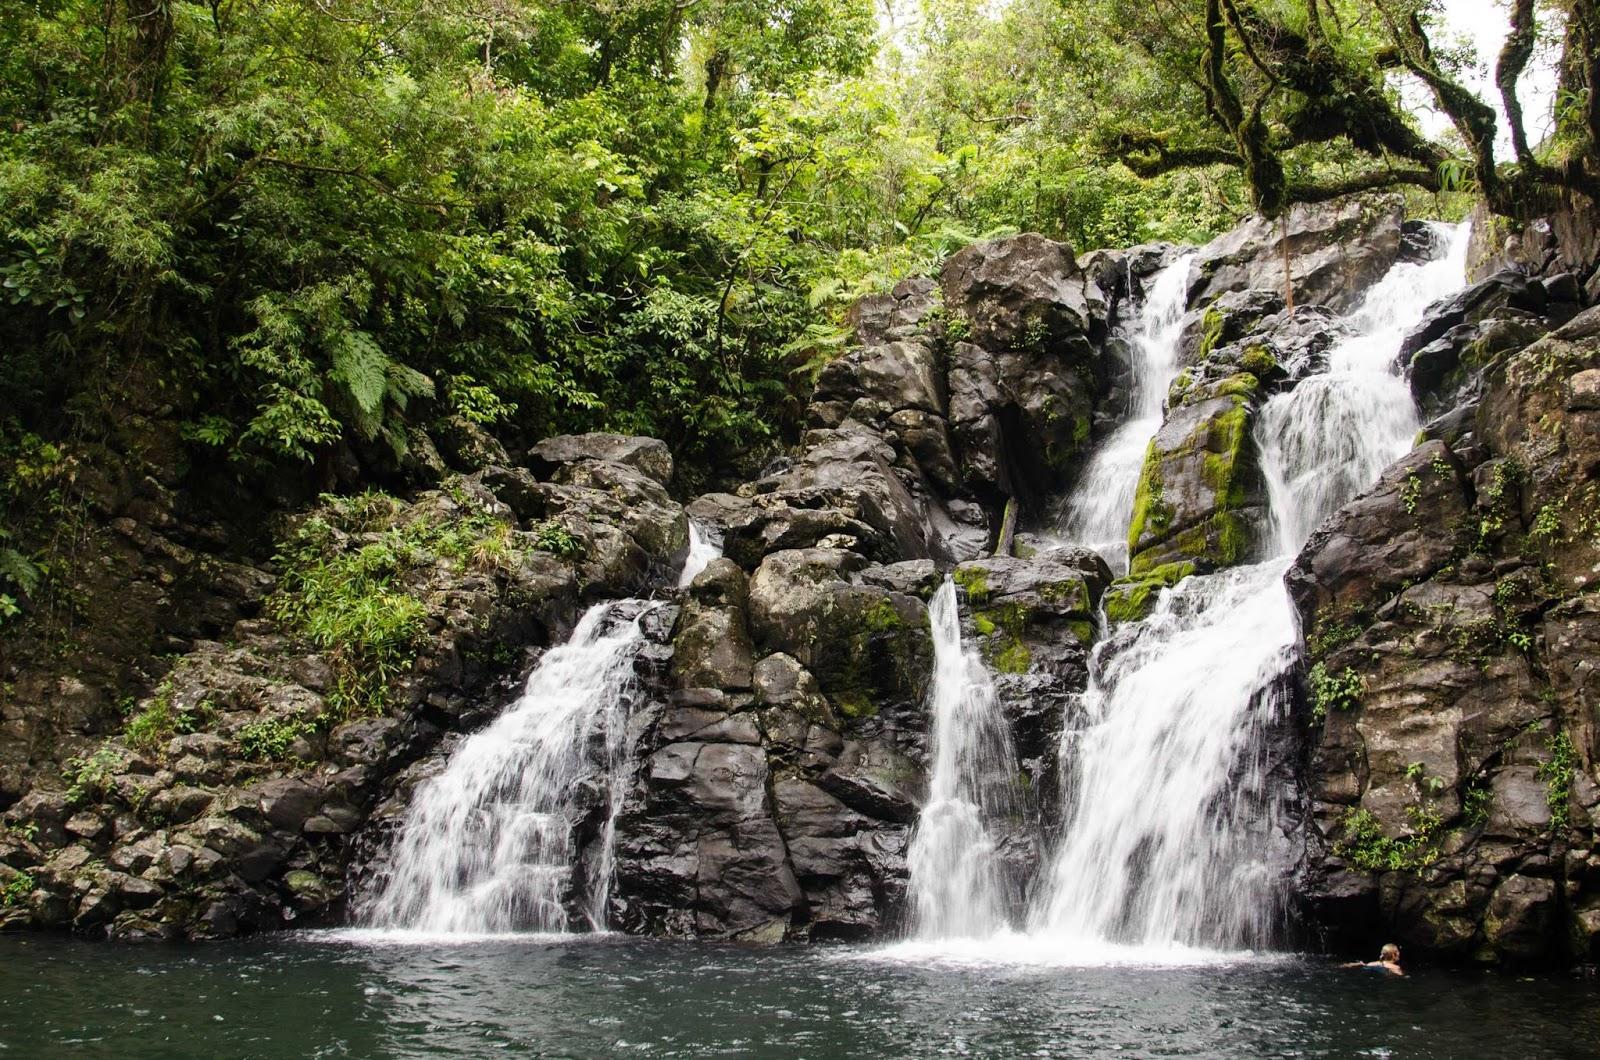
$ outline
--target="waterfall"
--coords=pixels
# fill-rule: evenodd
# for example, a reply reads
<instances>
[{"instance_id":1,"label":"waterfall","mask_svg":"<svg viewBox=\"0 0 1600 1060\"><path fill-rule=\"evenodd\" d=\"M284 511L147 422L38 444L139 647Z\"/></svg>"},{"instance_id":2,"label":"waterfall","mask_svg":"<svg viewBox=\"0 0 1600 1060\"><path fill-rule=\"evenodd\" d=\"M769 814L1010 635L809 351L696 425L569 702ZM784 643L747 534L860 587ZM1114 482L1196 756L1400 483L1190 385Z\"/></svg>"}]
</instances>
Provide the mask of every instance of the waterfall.
<instances>
[{"instance_id":1,"label":"waterfall","mask_svg":"<svg viewBox=\"0 0 1600 1060\"><path fill-rule=\"evenodd\" d=\"M587 610L566 644L550 649L529 677L522 693L490 726L465 738L450 757L443 772L420 785L403 820L382 888L367 907L371 926L440 933L481 934L528 930L558 932L568 927L567 899L576 888L573 831L582 813L583 782L595 772L591 747L598 744L608 778L620 771L626 718L635 690L632 659L643 638L639 617L618 622L618 604L600 604ZM601 926L609 876L609 851L603 851L599 869L588 883L585 913L593 926ZM605 828L609 832L618 801L612 799Z\"/></svg>"},{"instance_id":2,"label":"waterfall","mask_svg":"<svg viewBox=\"0 0 1600 1060\"><path fill-rule=\"evenodd\" d=\"M636 599L597 604L585 612L567 642L549 650L530 674L520 696L487 727L465 738L450 756L442 772L419 785L403 819L377 892L364 902L364 920L373 927L442 934L477 935L520 931L563 932L570 926L569 903L576 903L591 929L602 930L614 865L615 828L629 771L625 727L638 692L633 661L645 638L641 623L655 605ZM713 533L690 521L690 547L678 583L685 586L722 551ZM592 812L595 799L604 799L604 814L587 878L580 880L575 830Z\"/></svg>"},{"instance_id":3,"label":"waterfall","mask_svg":"<svg viewBox=\"0 0 1600 1060\"><path fill-rule=\"evenodd\" d=\"M1410 449L1419 426L1414 402L1396 359L1403 338L1424 319L1427 308L1463 285L1470 226L1458 225L1442 240L1446 253L1432 262L1398 264L1373 286L1351 317L1354 335L1330 349L1327 370L1270 399L1262 409L1258 429L1277 552L1294 553L1317 526L1350 498L1374 482L1383 469Z\"/></svg>"},{"instance_id":4,"label":"waterfall","mask_svg":"<svg viewBox=\"0 0 1600 1060\"><path fill-rule=\"evenodd\" d=\"M1275 520L1274 555L1264 562L1188 579L1162 595L1151 615L1121 628L1095 648L1080 721L1062 739L1068 810L1050 876L1029 921L1037 940L1048 940L1067 955L1119 942L1152 947L1254 948L1271 943L1278 910L1281 838L1276 794L1268 783L1263 735L1282 705L1281 679L1298 654L1297 630L1281 575L1309 533L1410 446L1417 416L1396 359L1400 341L1431 304L1463 284L1466 225L1451 232L1446 257L1423 265L1398 264L1374 287L1348 321L1354 334L1330 351L1327 371L1268 401L1254 427Z\"/></svg>"},{"instance_id":5,"label":"waterfall","mask_svg":"<svg viewBox=\"0 0 1600 1060\"><path fill-rule=\"evenodd\" d=\"M989 828L1012 812L1011 786L1017 774L1015 755L992 678L977 654L963 648L955 585L947 578L929 605L936 665L928 698L932 717L929 792L909 844L908 858L914 930L918 937L933 939L989 936L1006 926L1005 896L997 845Z\"/></svg>"},{"instance_id":6,"label":"waterfall","mask_svg":"<svg viewBox=\"0 0 1600 1060\"><path fill-rule=\"evenodd\" d=\"M714 560L722 555L721 544L715 532L690 519L689 524L689 550L677 584L681 588L686 587Z\"/></svg>"},{"instance_id":7,"label":"waterfall","mask_svg":"<svg viewBox=\"0 0 1600 1060\"><path fill-rule=\"evenodd\" d=\"M1132 337L1133 361L1133 385L1128 418L1096 449L1067 504L1061 539L1098 550L1116 570L1125 569L1127 562L1127 535L1140 471L1150 439L1160 428L1165 397L1177 370L1177 346L1187 305L1189 278L1195 256L1191 251L1166 266L1153 278L1138 312Z\"/></svg>"},{"instance_id":8,"label":"waterfall","mask_svg":"<svg viewBox=\"0 0 1600 1060\"><path fill-rule=\"evenodd\" d=\"M1275 810L1266 777L1262 732L1277 708L1278 677L1292 664L1296 625L1280 579L1287 562L1280 560L1188 579L1162 597L1150 617L1121 627L1095 650L1079 726L1069 731L1063 750L1073 783L1061 840L1034 927L1069 941L1236 947L1262 942L1277 916L1271 874L1261 846L1275 838Z\"/></svg>"}]
</instances>

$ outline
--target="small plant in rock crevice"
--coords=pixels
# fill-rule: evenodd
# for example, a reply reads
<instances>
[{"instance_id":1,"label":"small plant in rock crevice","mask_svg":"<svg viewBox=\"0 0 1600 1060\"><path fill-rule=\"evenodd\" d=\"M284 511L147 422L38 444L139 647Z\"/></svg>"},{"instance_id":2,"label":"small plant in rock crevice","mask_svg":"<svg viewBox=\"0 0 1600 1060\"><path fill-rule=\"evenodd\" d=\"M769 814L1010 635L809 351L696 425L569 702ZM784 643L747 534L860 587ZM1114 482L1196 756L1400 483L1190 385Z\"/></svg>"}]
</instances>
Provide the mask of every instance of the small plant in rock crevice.
<instances>
[{"instance_id":1,"label":"small plant in rock crevice","mask_svg":"<svg viewBox=\"0 0 1600 1060\"><path fill-rule=\"evenodd\" d=\"M277 762L289 759L293 744L302 736L314 731L316 724L304 718L296 716L288 718L266 718L248 724L241 728L235 736L235 744L242 757L252 760Z\"/></svg>"},{"instance_id":2,"label":"small plant in rock crevice","mask_svg":"<svg viewBox=\"0 0 1600 1060\"><path fill-rule=\"evenodd\" d=\"M1552 756L1538 766L1537 777L1545 783L1547 791L1546 799L1551 815L1551 828L1558 830L1566 828L1569 822L1571 794L1577 768L1577 753L1571 738L1564 732L1558 732L1547 739L1546 746Z\"/></svg>"},{"instance_id":3,"label":"small plant in rock crevice","mask_svg":"<svg viewBox=\"0 0 1600 1060\"><path fill-rule=\"evenodd\" d=\"M1466 824L1474 829L1487 823L1493 800L1492 790L1483 778L1475 778L1468 786L1462 798L1463 818Z\"/></svg>"},{"instance_id":4,"label":"small plant in rock crevice","mask_svg":"<svg viewBox=\"0 0 1600 1060\"><path fill-rule=\"evenodd\" d=\"M25 871L18 871L11 878L0 890L0 907L11 908L22 905L27 899L36 886L36 880L31 874Z\"/></svg>"},{"instance_id":5,"label":"small plant in rock crevice","mask_svg":"<svg viewBox=\"0 0 1600 1060\"><path fill-rule=\"evenodd\" d=\"M1372 872L1395 871L1419 871L1437 860L1439 853L1437 846L1443 823L1442 816L1430 809L1416 805L1407 811L1412 829L1410 834L1400 838L1390 837L1384 832L1376 816L1366 809L1352 808L1340 819L1341 839L1334 844L1333 853L1363 870Z\"/></svg>"},{"instance_id":6,"label":"small plant in rock crevice","mask_svg":"<svg viewBox=\"0 0 1600 1060\"><path fill-rule=\"evenodd\" d=\"M564 526L558 522L548 521L537 525L532 532L535 547L564 559L576 559L582 557L584 550L583 543Z\"/></svg>"},{"instance_id":7,"label":"small plant in rock crevice","mask_svg":"<svg viewBox=\"0 0 1600 1060\"><path fill-rule=\"evenodd\" d=\"M1325 664L1319 661L1311 667L1308 676L1313 718L1319 721L1326 717L1330 710L1349 710L1358 705L1365 688L1365 680L1352 668L1347 666L1337 674L1330 673Z\"/></svg>"},{"instance_id":8,"label":"small plant in rock crevice","mask_svg":"<svg viewBox=\"0 0 1600 1060\"><path fill-rule=\"evenodd\" d=\"M67 761L62 775L67 784L65 796L69 804L75 806L104 799L111 791L113 776L122 764L122 755L110 744L104 744L87 756L75 756Z\"/></svg>"}]
</instances>

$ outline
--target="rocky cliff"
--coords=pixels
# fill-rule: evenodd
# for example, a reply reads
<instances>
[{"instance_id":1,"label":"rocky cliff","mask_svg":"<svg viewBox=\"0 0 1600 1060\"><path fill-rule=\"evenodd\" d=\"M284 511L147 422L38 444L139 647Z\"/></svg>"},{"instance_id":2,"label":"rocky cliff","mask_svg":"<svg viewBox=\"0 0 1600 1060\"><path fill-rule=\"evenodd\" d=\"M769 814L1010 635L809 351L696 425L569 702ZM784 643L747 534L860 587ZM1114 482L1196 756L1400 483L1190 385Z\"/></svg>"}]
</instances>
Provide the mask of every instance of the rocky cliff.
<instances>
[{"instance_id":1,"label":"rocky cliff","mask_svg":"<svg viewBox=\"0 0 1600 1060\"><path fill-rule=\"evenodd\" d=\"M439 769L461 733L481 725L588 603L631 596L669 599L649 614L620 806L597 785L573 829L587 859L616 809L611 922L631 932L758 940L879 937L905 923L906 847L926 786L930 641L927 601L947 575L962 589L966 636L994 670L1021 764L999 854L1020 900L1060 819L1061 739L1105 624L1137 620L1168 585L1259 556L1270 527L1253 425L1264 401L1316 371L1361 288L1398 261L1429 255L1425 231L1381 198L1297 210L1285 223L1250 222L1198 252L1176 382L1144 465L1128 539L1131 571L1119 580L1097 554L1032 536L1129 400L1126 313L1173 247L1084 254L1031 234L981 244L851 311L855 345L820 374L799 442L751 483L692 498L674 492L673 458L658 441L609 435L562 436L514 454L464 425L394 493L329 496L278 527L270 550L205 543L169 485L136 483L94 513L117 558L84 590L130 630L91 638L73 675L37 641L12 641L0 741L6 831L0 839L0 924L61 927L112 937L214 937L348 917L351 895L384 871L387 843L415 785ZM1594 852L1598 599L1589 586L1600 562L1600 322L1591 279L1554 252L1492 275L1435 310L1405 346L1413 389L1431 419L1417 448L1316 531L1288 575L1307 650L1291 747L1303 808L1298 882L1305 927L1364 944L1379 930L1450 956L1483 960L1589 961L1600 924L1600 859ZM724 555L676 590L691 519L720 536Z\"/></svg>"}]
</instances>

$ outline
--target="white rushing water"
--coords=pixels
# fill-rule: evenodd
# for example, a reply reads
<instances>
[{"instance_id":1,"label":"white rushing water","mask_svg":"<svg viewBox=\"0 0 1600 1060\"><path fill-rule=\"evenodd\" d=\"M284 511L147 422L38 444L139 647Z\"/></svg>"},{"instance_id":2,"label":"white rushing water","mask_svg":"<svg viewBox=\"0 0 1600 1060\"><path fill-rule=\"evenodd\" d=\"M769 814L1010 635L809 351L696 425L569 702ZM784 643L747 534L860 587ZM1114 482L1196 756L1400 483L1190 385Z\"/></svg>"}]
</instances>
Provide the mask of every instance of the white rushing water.
<instances>
[{"instance_id":1,"label":"white rushing water","mask_svg":"<svg viewBox=\"0 0 1600 1060\"><path fill-rule=\"evenodd\" d=\"M690 519L689 524L689 547L687 556L678 581L679 588L687 587L713 560L722 557L721 542L716 532Z\"/></svg>"},{"instance_id":2,"label":"white rushing water","mask_svg":"<svg viewBox=\"0 0 1600 1060\"><path fill-rule=\"evenodd\" d=\"M578 898L590 929L602 930L614 865L615 827L627 777L626 723L638 691L632 663L644 639L641 623L653 606L635 599L594 605L583 615L567 642L548 651L528 678L521 695L486 728L463 739L440 774L420 784L403 820L379 889L365 904L365 922L397 938L472 937L518 932L563 933L569 928L568 900ZM580 863L573 836L598 783L604 785L605 813L586 880L574 879ZM691 520L689 550L677 584L687 586L722 550L715 534Z\"/></svg>"},{"instance_id":3,"label":"white rushing water","mask_svg":"<svg viewBox=\"0 0 1600 1060\"><path fill-rule=\"evenodd\" d=\"M1125 570L1127 562L1127 535L1140 471L1150 439L1160 428L1165 397L1177 371L1177 346L1181 333L1194 254L1185 254L1162 269L1153 279L1138 310L1132 341L1132 393L1128 418L1095 450L1068 502L1060 538L1098 551L1116 571Z\"/></svg>"},{"instance_id":4,"label":"white rushing water","mask_svg":"<svg viewBox=\"0 0 1600 1060\"><path fill-rule=\"evenodd\" d=\"M948 578L929 604L936 666L928 697L932 717L929 792L910 841L908 858L914 932L918 937L936 939L990 936L1006 926L1005 896L993 826L1012 812L1011 786L1017 771L1014 750L991 675L977 654L963 647L955 586Z\"/></svg>"},{"instance_id":5,"label":"white rushing water","mask_svg":"<svg viewBox=\"0 0 1600 1060\"><path fill-rule=\"evenodd\" d=\"M1060 952L1104 953L1108 942L1140 947L1142 952L1270 945L1279 911L1282 838L1263 737L1282 706L1279 681L1297 657L1296 625L1281 575L1312 530L1408 449L1417 426L1415 408L1397 363L1398 345L1431 303L1462 286L1467 232L1462 225L1449 234L1448 253L1435 263L1398 265L1374 286L1348 322L1354 334L1330 350L1327 371L1268 401L1255 426L1275 522L1274 554L1264 562L1187 580L1161 596L1151 616L1120 628L1095 649L1080 721L1063 738L1064 773L1070 778L1065 825L1049 877L1030 918L1033 945L1048 940Z\"/></svg>"},{"instance_id":6,"label":"white rushing water","mask_svg":"<svg viewBox=\"0 0 1600 1060\"><path fill-rule=\"evenodd\" d=\"M477 935L519 931L561 932L568 928L567 898L575 889L587 897L585 913L592 927L601 928L611 872L610 845L623 762L626 719L634 692L633 659L643 639L639 618L621 621L614 613L618 604L600 604L587 610L567 643L550 649L531 674L520 697L486 728L465 738L452 754L443 772L421 784L413 797L391 855L388 876L367 909L370 926L430 933ZM598 769L607 780L610 803L593 878L577 882L573 830L583 812L580 785Z\"/></svg>"},{"instance_id":7,"label":"white rushing water","mask_svg":"<svg viewBox=\"0 0 1600 1060\"><path fill-rule=\"evenodd\" d=\"M1426 263L1396 265L1372 287L1349 321L1356 334L1331 348L1327 370L1268 400L1262 410L1256 436L1260 440L1278 553L1296 552L1317 526L1350 498L1373 483L1384 468L1409 450L1418 429L1417 410L1396 358L1404 336L1421 323L1428 306L1463 286L1470 231L1465 223L1446 233L1444 256Z\"/></svg>"},{"instance_id":8,"label":"white rushing water","mask_svg":"<svg viewBox=\"0 0 1600 1060\"><path fill-rule=\"evenodd\" d=\"M1072 782L1063 836L1032 927L1073 947L1111 942L1148 947L1182 945L1237 949L1263 941L1277 916L1270 865L1261 846L1274 840L1276 812L1267 781L1262 735L1278 709L1277 681L1294 659L1295 622L1280 580L1286 563L1280 560L1188 579L1162 597L1148 619L1121 627L1096 649L1080 727L1071 731L1063 748Z\"/></svg>"}]
</instances>

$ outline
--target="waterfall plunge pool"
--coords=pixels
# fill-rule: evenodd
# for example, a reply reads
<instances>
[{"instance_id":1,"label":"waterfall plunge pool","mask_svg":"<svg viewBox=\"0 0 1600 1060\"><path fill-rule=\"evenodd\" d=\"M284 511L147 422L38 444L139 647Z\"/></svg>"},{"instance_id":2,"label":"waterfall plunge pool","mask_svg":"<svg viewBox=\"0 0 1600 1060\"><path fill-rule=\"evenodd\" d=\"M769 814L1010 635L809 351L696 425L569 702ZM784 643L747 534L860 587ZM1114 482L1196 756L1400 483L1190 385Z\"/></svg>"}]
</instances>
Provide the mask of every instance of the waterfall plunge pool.
<instances>
[{"instance_id":1,"label":"waterfall plunge pool","mask_svg":"<svg viewBox=\"0 0 1600 1060\"><path fill-rule=\"evenodd\" d=\"M0 1054L33 1057L421 1057L425 1056L682 1057L1138 1056L1449 1057L1497 1054L1527 1058L1600 1056L1600 984L1588 978L1419 969L1400 981L1337 968L1323 958L1241 957L1187 966L1135 963L1069 966L999 963L854 947L748 947L639 940L620 936L535 936L441 945L339 932L305 932L199 946L108 946L52 936L0 936Z\"/></svg>"}]
</instances>

